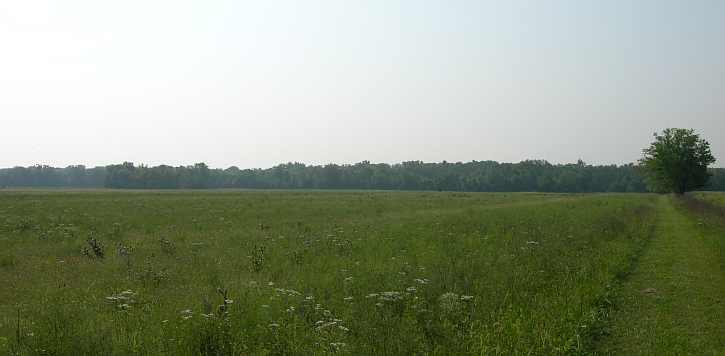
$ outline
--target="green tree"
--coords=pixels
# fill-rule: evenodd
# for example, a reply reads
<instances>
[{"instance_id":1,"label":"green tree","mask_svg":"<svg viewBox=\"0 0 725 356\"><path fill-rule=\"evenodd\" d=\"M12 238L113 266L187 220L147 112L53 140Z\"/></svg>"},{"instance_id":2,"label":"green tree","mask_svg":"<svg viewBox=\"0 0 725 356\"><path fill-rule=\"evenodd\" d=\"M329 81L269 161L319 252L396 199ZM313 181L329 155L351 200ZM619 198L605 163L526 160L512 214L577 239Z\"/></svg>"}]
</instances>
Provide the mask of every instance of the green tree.
<instances>
[{"instance_id":1,"label":"green tree","mask_svg":"<svg viewBox=\"0 0 725 356\"><path fill-rule=\"evenodd\" d=\"M708 166L714 163L715 159L711 152L709 143L700 137L691 129L668 128L664 130L662 134L654 133L655 141L647 148L643 150L644 156L639 162L644 172L646 180L651 190L658 192L672 192L680 194L706 186L709 177Z\"/></svg>"}]
</instances>

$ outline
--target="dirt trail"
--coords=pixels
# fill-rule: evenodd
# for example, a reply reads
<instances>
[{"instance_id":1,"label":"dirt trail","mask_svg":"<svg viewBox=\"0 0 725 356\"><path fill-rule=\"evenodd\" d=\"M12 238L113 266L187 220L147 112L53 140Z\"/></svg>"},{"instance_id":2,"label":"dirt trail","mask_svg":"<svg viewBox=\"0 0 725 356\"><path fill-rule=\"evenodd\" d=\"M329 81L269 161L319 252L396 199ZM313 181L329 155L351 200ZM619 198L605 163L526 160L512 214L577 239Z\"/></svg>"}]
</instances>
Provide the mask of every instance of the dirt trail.
<instances>
[{"instance_id":1,"label":"dirt trail","mask_svg":"<svg viewBox=\"0 0 725 356\"><path fill-rule=\"evenodd\" d=\"M725 355L725 281L720 244L725 243L725 230L721 227L708 227L699 222L695 216L677 206L672 197L662 197L658 203L658 226L656 232L635 269L622 286L607 329L609 334L597 345L596 354L630 355L635 354L658 355Z\"/></svg>"}]
</instances>

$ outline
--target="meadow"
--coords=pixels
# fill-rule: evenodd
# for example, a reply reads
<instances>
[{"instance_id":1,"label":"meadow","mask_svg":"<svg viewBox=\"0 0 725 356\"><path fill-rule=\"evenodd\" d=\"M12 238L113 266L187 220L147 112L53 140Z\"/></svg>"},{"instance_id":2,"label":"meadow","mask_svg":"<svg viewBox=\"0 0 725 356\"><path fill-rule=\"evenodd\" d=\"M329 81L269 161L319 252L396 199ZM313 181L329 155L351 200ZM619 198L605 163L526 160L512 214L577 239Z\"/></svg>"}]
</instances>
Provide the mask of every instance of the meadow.
<instances>
[{"instance_id":1,"label":"meadow","mask_svg":"<svg viewBox=\"0 0 725 356\"><path fill-rule=\"evenodd\" d=\"M539 194L336 191L5 191L0 196L0 354L25 355L292 355L347 354L351 355L462 354L506 355L519 354L559 355L622 352L622 346L606 340L617 335L616 323L629 325L620 303L626 302L627 282L661 229L662 211L673 214L686 208L671 202L671 198L645 194ZM704 350L718 350L719 341L705 332ZM715 303L717 318L724 305Z\"/></svg>"}]
</instances>

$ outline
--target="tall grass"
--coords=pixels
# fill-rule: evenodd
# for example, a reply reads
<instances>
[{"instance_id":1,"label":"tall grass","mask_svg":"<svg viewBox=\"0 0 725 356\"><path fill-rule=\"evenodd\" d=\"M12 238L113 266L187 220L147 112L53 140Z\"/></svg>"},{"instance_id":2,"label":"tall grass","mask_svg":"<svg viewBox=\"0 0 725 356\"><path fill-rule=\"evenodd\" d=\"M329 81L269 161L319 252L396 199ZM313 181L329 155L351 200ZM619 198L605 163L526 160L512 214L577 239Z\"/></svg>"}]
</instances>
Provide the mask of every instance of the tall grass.
<instances>
[{"instance_id":1,"label":"tall grass","mask_svg":"<svg viewBox=\"0 0 725 356\"><path fill-rule=\"evenodd\" d=\"M606 315L608 296L620 276L626 273L653 229L652 199L645 195L573 195L347 192L177 192L155 193L78 192L70 193L18 192L0 194L0 279L5 286L0 289L0 351L12 354L99 355L154 354L184 355L281 354L584 354Z\"/></svg>"}]
</instances>

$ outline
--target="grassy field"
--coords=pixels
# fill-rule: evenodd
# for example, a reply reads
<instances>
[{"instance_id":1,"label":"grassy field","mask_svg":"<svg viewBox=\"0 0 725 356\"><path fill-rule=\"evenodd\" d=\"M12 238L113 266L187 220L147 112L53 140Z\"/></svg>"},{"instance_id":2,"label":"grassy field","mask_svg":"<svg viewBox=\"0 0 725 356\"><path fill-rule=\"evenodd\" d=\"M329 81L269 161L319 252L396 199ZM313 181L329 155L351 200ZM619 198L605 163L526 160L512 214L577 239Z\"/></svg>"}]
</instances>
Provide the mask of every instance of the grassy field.
<instances>
[{"instance_id":1,"label":"grassy field","mask_svg":"<svg viewBox=\"0 0 725 356\"><path fill-rule=\"evenodd\" d=\"M708 192L706 193L700 193L694 194L697 198L713 204L716 205L720 206L725 207L725 192Z\"/></svg>"},{"instance_id":2,"label":"grassy field","mask_svg":"<svg viewBox=\"0 0 725 356\"><path fill-rule=\"evenodd\" d=\"M0 191L0 354L99 355L349 354L354 355L443 354L605 354L725 352L719 332L724 330L722 237L723 227L694 213L673 198L647 195L480 194L476 193L253 191L163 192L69 191ZM693 232L702 236L695 245L678 239ZM661 345L653 339L664 336L673 339ZM680 309L681 304L692 306L691 312Z\"/></svg>"},{"instance_id":3,"label":"grassy field","mask_svg":"<svg viewBox=\"0 0 725 356\"><path fill-rule=\"evenodd\" d=\"M658 218L660 222L654 237L631 275L622 286L617 306L608 325L610 336L598 346L602 354L708 355L725 355L725 257L723 248L725 244L725 231L720 225L725 221L712 219L710 212L694 211L686 206L686 202L664 197L658 207Z\"/></svg>"}]
</instances>

